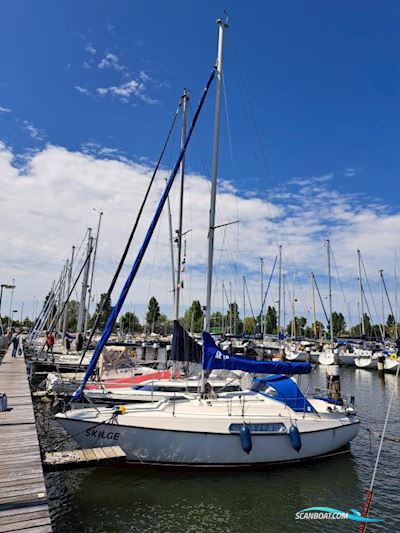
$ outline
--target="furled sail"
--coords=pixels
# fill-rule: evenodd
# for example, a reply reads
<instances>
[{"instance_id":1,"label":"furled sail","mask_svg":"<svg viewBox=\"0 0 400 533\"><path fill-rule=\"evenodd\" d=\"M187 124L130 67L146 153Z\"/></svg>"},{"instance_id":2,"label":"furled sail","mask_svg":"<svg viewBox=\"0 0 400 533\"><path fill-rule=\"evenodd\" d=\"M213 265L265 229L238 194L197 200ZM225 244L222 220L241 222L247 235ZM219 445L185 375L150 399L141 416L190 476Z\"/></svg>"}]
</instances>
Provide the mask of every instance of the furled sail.
<instances>
[{"instance_id":1,"label":"furled sail","mask_svg":"<svg viewBox=\"0 0 400 533\"><path fill-rule=\"evenodd\" d=\"M255 373L282 374L290 375L299 374L306 374L311 372L312 368L310 363L294 362L289 363L281 361L257 361L227 354L220 350L216 345L211 335L207 332L203 332L203 370L221 369L232 370L240 370Z\"/></svg>"}]
</instances>

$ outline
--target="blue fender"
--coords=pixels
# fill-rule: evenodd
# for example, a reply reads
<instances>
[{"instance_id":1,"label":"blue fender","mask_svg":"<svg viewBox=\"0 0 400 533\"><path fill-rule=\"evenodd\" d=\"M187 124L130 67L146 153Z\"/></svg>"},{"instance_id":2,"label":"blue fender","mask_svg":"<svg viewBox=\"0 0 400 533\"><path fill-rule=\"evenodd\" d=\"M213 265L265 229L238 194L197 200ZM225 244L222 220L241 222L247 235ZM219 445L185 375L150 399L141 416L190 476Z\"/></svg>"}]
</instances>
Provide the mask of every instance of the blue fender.
<instances>
[{"instance_id":1,"label":"blue fender","mask_svg":"<svg viewBox=\"0 0 400 533\"><path fill-rule=\"evenodd\" d=\"M252 449L252 444L251 433L249 428L244 422L240 429L240 437L242 448L248 455Z\"/></svg>"},{"instance_id":2,"label":"blue fender","mask_svg":"<svg viewBox=\"0 0 400 533\"><path fill-rule=\"evenodd\" d=\"M292 447L298 452L299 452L302 446L300 433L299 432L298 428L293 424L292 424L289 430L289 437Z\"/></svg>"}]
</instances>

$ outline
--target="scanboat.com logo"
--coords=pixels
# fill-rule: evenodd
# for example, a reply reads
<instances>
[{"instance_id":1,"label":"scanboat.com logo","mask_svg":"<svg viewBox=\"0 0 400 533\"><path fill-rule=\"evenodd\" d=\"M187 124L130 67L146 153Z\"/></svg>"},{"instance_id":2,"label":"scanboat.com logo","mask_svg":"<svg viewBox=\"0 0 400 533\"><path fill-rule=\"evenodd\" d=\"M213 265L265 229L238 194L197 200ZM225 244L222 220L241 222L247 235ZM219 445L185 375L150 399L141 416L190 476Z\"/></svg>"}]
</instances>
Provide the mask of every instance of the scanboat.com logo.
<instances>
[{"instance_id":1,"label":"scanboat.com logo","mask_svg":"<svg viewBox=\"0 0 400 533\"><path fill-rule=\"evenodd\" d=\"M372 523L383 522L385 519L363 517L360 512L355 509L350 509L351 512L346 512L336 509L328 507L310 507L297 512L296 511L295 520L323 520L321 519L329 520L351 520L357 522Z\"/></svg>"}]
</instances>

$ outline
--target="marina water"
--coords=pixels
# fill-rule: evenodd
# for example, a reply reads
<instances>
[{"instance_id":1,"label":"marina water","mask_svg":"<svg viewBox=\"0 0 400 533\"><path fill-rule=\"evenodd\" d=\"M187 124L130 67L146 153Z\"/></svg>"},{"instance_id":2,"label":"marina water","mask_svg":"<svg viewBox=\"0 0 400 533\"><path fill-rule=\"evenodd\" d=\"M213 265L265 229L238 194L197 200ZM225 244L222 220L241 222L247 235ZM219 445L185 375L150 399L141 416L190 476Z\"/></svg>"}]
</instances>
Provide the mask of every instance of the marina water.
<instances>
[{"instance_id":1,"label":"marina water","mask_svg":"<svg viewBox=\"0 0 400 533\"><path fill-rule=\"evenodd\" d=\"M370 436L366 428L381 431L388 401L394 386L396 391L388 428L388 435L400 435L399 405L400 389L395 376L386 374L384 380L376 373L350 368L341 368L342 394L353 394L356 400L355 406L362 423L359 434L351 444L351 453L304 464L274 467L261 471L242 471L238 472L208 471L157 470L126 465L101 467L49 473L46 477L53 526L56 533L85 532L145 532L196 533L216 531L238 533L247 531L258 532L303 532L358 531L358 523L349 521L295 520L295 513L305 508L319 506L330 507L347 512L352 508L361 511L370 480L379 442L377 437ZM398 485L396 477L400 469L400 443L385 441L377 476L371 517L384 518L385 523L368 525L368 531L400 530L400 523L398 508ZM52 418L51 405L37 402L36 406L38 424L43 444L54 449L58 441L65 449L73 449L74 443ZM317 386L325 387L325 369L319 366L311 376L301 376L300 385L304 392L311 378L311 391Z\"/></svg>"}]
</instances>

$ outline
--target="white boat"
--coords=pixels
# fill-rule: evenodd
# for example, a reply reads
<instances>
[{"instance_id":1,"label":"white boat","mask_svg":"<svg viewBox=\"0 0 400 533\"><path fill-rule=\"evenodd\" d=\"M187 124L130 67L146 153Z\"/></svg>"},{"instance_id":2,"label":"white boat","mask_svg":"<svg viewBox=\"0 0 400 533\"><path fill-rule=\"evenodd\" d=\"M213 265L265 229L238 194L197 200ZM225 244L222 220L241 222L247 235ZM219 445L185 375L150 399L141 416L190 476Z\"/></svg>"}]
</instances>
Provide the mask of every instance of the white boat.
<instances>
[{"instance_id":1,"label":"white boat","mask_svg":"<svg viewBox=\"0 0 400 533\"><path fill-rule=\"evenodd\" d=\"M354 362L356 367L363 369L372 370L377 368L378 352L373 352L372 350L364 349L354 349Z\"/></svg>"},{"instance_id":2,"label":"white boat","mask_svg":"<svg viewBox=\"0 0 400 533\"><path fill-rule=\"evenodd\" d=\"M384 371L390 373L396 373L399 365L400 364L399 359L396 354L390 354L385 357L384 362Z\"/></svg>"},{"instance_id":3,"label":"white boat","mask_svg":"<svg viewBox=\"0 0 400 533\"><path fill-rule=\"evenodd\" d=\"M318 361L320 365L331 365L335 364L335 361L337 361L337 355L333 349L328 348L324 350L319 354L319 356Z\"/></svg>"},{"instance_id":4,"label":"white boat","mask_svg":"<svg viewBox=\"0 0 400 533\"><path fill-rule=\"evenodd\" d=\"M344 447L356 436L359 428L359 421L351 407L333 405L325 400L306 400L301 394L293 380L285 376L259 379L254 391L225 393L216 398L200 398L189 400L163 400L155 404L122 407L115 411L105 408L74 410L56 416L60 423L82 447L89 448L117 444L125 451L128 461L154 465L202 467L245 467L303 460L330 454ZM297 402L280 397L279 388L283 385L285 390L290 389Z\"/></svg>"},{"instance_id":5,"label":"white boat","mask_svg":"<svg viewBox=\"0 0 400 533\"><path fill-rule=\"evenodd\" d=\"M352 407L327 399L306 399L299 390L295 381L286 375L310 373L311 363L256 361L223 353L206 330L203 334L201 392L196 399L163 400L155 404L146 403L141 406L119 406L115 408L77 409L56 415L59 422L82 447L94 447L117 444L125 451L128 460L138 463L184 467L245 467L303 460L330 454L343 448L356 436L360 423ZM218 19L219 31L218 56L215 69L206 85L201 102L193 117L193 122L183 146L187 146L204 99L214 75L217 79L214 146L209 229L209 244L205 314L205 330L210 326L212 298L212 274L215 221L215 205L218 168L219 116L221 106L223 37L226 24ZM184 153L182 149L162 195L141 247L117 301L111 311L99 342L96 346L92 360L80 386L73 396L73 401L78 401L105 345L137 272L161 213ZM245 372L277 375L257 379L249 391L223 393L217 396L206 394L207 373L216 370L240 370Z\"/></svg>"},{"instance_id":6,"label":"white boat","mask_svg":"<svg viewBox=\"0 0 400 533\"><path fill-rule=\"evenodd\" d=\"M354 352L351 352L347 350L345 351L341 350L339 353L339 364L345 366L354 366L355 364L355 356Z\"/></svg>"}]
</instances>

